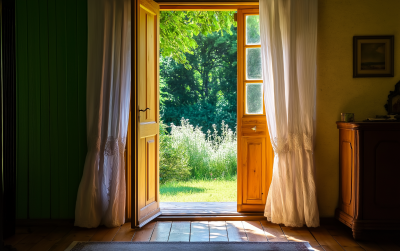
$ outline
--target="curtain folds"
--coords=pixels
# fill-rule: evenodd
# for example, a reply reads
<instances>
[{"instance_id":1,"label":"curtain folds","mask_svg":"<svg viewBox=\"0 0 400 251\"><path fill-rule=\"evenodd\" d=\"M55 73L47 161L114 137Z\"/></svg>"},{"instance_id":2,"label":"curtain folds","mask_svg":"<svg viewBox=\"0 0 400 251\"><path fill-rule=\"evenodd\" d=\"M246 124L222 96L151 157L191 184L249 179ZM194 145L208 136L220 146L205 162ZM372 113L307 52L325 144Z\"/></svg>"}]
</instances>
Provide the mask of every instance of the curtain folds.
<instances>
[{"instance_id":1,"label":"curtain folds","mask_svg":"<svg viewBox=\"0 0 400 251\"><path fill-rule=\"evenodd\" d=\"M90 228L102 225L109 227L122 225L125 221L125 198L126 194L124 153L129 115L131 79L131 0L88 0L88 53L87 76L87 135L88 151L81 181L78 192L75 213L75 226Z\"/></svg>"},{"instance_id":2,"label":"curtain folds","mask_svg":"<svg viewBox=\"0 0 400 251\"><path fill-rule=\"evenodd\" d=\"M313 143L315 132L316 78L317 13L317 0L260 0L260 20L265 109L271 141L275 154L272 179L265 209L265 216L272 222L294 227L299 227L305 224L310 227L319 227L319 213L317 205L313 153Z\"/></svg>"}]
</instances>

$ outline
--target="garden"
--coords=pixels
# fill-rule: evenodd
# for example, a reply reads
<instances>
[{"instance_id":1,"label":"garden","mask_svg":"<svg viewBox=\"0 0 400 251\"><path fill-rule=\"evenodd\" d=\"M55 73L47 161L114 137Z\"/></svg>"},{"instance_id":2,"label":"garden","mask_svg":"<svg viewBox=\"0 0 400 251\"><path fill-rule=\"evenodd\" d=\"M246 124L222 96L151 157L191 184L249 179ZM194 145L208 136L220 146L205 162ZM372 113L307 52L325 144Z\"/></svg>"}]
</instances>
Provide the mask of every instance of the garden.
<instances>
[{"instance_id":1,"label":"garden","mask_svg":"<svg viewBox=\"0 0 400 251\"><path fill-rule=\"evenodd\" d=\"M237 83L237 34L236 23L233 19L234 12L229 11L162 11L160 18L160 121L160 202L222 202L236 201L237 152L236 115L237 99L236 95Z\"/></svg>"}]
</instances>

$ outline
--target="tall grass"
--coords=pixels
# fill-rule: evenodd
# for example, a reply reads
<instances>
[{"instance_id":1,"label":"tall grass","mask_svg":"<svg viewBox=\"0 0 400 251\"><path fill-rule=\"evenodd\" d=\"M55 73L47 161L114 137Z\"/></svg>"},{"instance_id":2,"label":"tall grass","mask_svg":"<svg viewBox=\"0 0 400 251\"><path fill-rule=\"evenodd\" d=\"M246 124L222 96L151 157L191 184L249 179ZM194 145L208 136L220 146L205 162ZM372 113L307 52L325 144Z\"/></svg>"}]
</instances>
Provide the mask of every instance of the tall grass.
<instances>
[{"instance_id":1,"label":"tall grass","mask_svg":"<svg viewBox=\"0 0 400 251\"><path fill-rule=\"evenodd\" d=\"M219 179L228 180L235 176L237 172L237 141L236 128L233 132L222 120L221 127L221 131L217 131L217 126L213 124L213 131L208 130L207 134L203 133L200 127L195 127L189 123L189 120L182 118L180 125L171 124L171 131L168 133L164 124L160 123L160 182L163 183L174 180L201 179Z\"/></svg>"}]
</instances>

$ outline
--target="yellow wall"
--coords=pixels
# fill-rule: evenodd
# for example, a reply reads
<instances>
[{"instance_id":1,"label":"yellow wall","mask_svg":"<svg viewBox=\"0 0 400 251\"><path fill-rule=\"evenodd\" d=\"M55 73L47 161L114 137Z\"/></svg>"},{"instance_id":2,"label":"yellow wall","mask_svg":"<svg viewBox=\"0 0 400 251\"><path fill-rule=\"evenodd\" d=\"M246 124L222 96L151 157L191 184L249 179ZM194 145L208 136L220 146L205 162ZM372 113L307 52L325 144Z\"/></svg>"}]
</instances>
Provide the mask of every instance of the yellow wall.
<instances>
[{"instance_id":1,"label":"yellow wall","mask_svg":"<svg viewBox=\"0 0 400 251\"><path fill-rule=\"evenodd\" d=\"M355 119L359 121L380 114L386 114L384 107L389 93L400 79L399 73L400 57L400 22L399 18L400 0L319 0L317 71L317 124L315 156L318 200L321 217L332 217L338 203L339 179L338 130L334 121L340 120L340 112L350 112L355 114ZM352 38L356 35L395 35L395 76L387 78L352 78L353 67L352 46Z\"/></svg>"}]
</instances>

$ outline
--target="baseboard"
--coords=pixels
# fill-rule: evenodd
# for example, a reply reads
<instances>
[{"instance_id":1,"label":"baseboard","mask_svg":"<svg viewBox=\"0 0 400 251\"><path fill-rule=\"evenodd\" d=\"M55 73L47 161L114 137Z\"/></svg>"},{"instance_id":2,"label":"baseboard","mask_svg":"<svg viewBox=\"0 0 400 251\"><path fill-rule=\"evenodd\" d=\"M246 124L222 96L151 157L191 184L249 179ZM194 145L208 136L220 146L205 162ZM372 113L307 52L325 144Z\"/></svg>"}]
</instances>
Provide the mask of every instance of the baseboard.
<instances>
[{"instance_id":1,"label":"baseboard","mask_svg":"<svg viewBox=\"0 0 400 251\"><path fill-rule=\"evenodd\" d=\"M21 227L49 227L47 226L55 227L59 226L68 227L73 227L74 225L74 219L17 219L16 222L16 226Z\"/></svg>"},{"instance_id":2,"label":"baseboard","mask_svg":"<svg viewBox=\"0 0 400 251\"><path fill-rule=\"evenodd\" d=\"M320 225L340 225L342 224L339 220L334 217L321 217L320 220Z\"/></svg>"}]
</instances>

